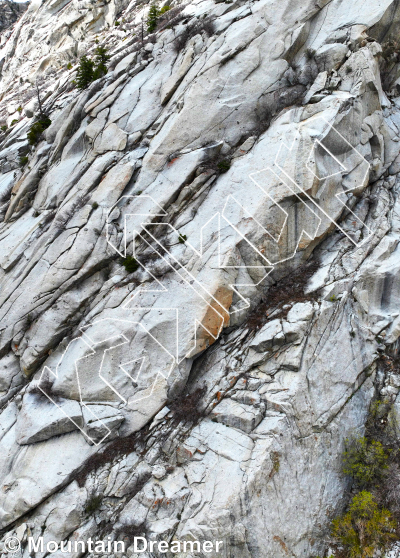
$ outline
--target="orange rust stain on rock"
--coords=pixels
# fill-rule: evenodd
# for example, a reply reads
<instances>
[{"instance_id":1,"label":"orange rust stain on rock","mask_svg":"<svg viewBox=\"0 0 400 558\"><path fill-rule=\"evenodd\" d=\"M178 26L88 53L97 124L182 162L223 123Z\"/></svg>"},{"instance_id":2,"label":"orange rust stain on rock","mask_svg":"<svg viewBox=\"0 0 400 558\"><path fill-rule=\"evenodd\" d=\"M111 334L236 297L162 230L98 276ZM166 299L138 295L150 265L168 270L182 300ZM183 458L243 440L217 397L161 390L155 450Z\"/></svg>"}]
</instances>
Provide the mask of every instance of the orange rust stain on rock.
<instances>
[{"instance_id":1,"label":"orange rust stain on rock","mask_svg":"<svg viewBox=\"0 0 400 558\"><path fill-rule=\"evenodd\" d=\"M282 548L285 552L286 554L290 554L289 550L287 546L282 539L278 536L274 536L273 539L275 541L279 543Z\"/></svg>"},{"instance_id":2,"label":"orange rust stain on rock","mask_svg":"<svg viewBox=\"0 0 400 558\"><path fill-rule=\"evenodd\" d=\"M229 325L229 309L232 303L233 291L225 287L219 287L214 294L214 298L210 303L204 316L201 323L203 327L199 327L197 331L197 352L202 351L214 343L222 328Z\"/></svg>"}]
</instances>

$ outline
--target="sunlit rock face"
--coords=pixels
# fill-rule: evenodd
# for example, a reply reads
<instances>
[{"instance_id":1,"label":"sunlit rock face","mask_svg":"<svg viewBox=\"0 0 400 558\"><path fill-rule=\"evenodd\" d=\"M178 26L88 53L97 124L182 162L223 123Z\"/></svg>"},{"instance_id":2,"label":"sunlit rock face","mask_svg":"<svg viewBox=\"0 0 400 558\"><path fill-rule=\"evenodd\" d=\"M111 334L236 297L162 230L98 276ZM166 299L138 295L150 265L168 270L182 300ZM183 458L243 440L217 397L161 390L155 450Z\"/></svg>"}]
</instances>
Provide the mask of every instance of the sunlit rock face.
<instances>
[{"instance_id":1,"label":"sunlit rock face","mask_svg":"<svg viewBox=\"0 0 400 558\"><path fill-rule=\"evenodd\" d=\"M386 43L396 38L400 13L396 2L285 1L172 2L151 35L145 30L149 4L112 0L107 2L33 0L24 14L1 38L0 123L0 522L2 540L43 536L45 541L125 539L129 557L134 555L134 535L150 540L223 541L223 550L198 555L250 558L323 555L332 517L341 512L348 482L340 470L345 437L362 432L378 376L386 395L396 399L400 384L380 368L379 355L395 347L400 333L399 301L400 177L400 107L397 63L387 64ZM95 60L97 47L106 47L108 72L80 91L74 83L81 56ZM29 143L27 133L46 116L52 122Z\"/></svg>"}]
</instances>

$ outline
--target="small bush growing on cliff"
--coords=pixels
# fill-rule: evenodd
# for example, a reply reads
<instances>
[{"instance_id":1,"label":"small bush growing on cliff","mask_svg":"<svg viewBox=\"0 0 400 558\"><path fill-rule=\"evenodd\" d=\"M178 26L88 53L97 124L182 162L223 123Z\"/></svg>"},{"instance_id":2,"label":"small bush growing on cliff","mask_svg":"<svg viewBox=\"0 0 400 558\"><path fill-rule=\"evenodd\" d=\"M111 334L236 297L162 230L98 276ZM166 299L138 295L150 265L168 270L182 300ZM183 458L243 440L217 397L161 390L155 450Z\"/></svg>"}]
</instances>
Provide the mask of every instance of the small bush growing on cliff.
<instances>
[{"instance_id":1,"label":"small bush growing on cliff","mask_svg":"<svg viewBox=\"0 0 400 558\"><path fill-rule=\"evenodd\" d=\"M107 68L106 64L111 56L107 55L107 51L104 47L100 46L95 49L95 56L94 61L85 55L81 57L75 80L76 87L81 90L85 89L94 81L105 75L107 72Z\"/></svg>"},{"instance_id":2,"label":"small bush growing on cliff","mask_svg":"<svg viewBox=\"0 0 400 558\"><path fill-rule=\"evenodd\" d=\"M107 53L107 49L101 46L98 46L95 51L95 57L94 62L95 64L93 78L95 80L103 76L107 73L107 67L106 65L110 58L110 57Z\"/></svg>"},{"instance_id":3,"label":"small bush growing on cliff","mask_svg":"<svg viewBox=\"0 0 400 558\"><path fill-rule=\"evenodd\" d=\"M312 60L314 58L315 54L315 50L311 48L307 48L305 52L305 56L307 60Z\"/></svg>"},{"instance_id":4,"label":"small bush growing on cliff","mask_svg":"<svg viewBox=\"0 0 400 558\"><path fill-rule=\"evenodd\" d=\"M103 498L101 495L93 495L88 501L86 505L85 510L88 515L92 514L100 508Z\"/></svg>"},{"instance_id":5,"label":"small bush growing on cliff","mask_svg":"<svg viewBox=\"0 0 400 558\"><path fill-rule=\"evenodd\" d=\"M224 161L219 162L217 166L220 172L223 173L227 172L230 168L230 161L226 160L222 160Z\"/></svg>"},{"instance_id":6,"label":"small bush growing on cliff","mask_svg":"<svg viewBox=\"0 0 400 558\"><path fill-rule=\"evenodd\" d=\"M346 450L343 456L343 472L353 477L360 486L364 486L382 477L383 472L387 467L388 454L380 442L374 440L370 441L365 437L346 439Z\"/></svg>"},{"instance_id":7,"label":"small bush growing on cliff","mask_svg":"<svg viewBox=\"0 0 400 558\"><path fill-rule=\"evenodd\" d=\"M75 81L78 88L82 90L87 88L89 84L93 81L94 67L94 62L85 55L81 57Z\"/></svg>"},{"instance_id":8,"label":"small bush growing on cliff","mask_svg":"<svg viewBox=\"0 0 400 558\"><path fill-rule=\"evenodd\" d=\"M159 21L159 18L168 11L170 10L170 6L167 5L160 9L159 9L157 4L152 4L150 8L147 20L147 29L149 33L153 33L156 29Z\"/></svg>"},{"instance_id":9,"label":"small bush growing on cliff","mask_svg":"<svg viewBox=\"0 0 400 558\"><path fill-rule=\"evenodd\" d=\"M160 14L160 11L157 5L158 4L152 4L150 8L147 20L147 29L149 33L151 33L155 30L157 26L157 22Z\"/></svg>"},{"instance_id":10,"label":"small bush growing on cliff","mask_svg":"<svg viewBox=\"0 0 400 558\"><path fill-rule=\"evenodd\" d=\"M389 510L379 507L374 497L370 492L362 491L353 497L347 513L333 521L332 535L348 552L350 558L372 558L377 550L385 550L396 538L395 531L396 527L396 523Z\"/></svg>"},{"instance_id":11,"label":"small bush growing on cliff","mask_svg":"<svg viewBox=\"0 0 400 558\"><path fill-rule=\"evenodd\" d=\"M52 121L45 115L41 115L40 119L32 125L27 135L28 141L30 145L36 145L45 129L49 127Z\"/></svg>"},{"instance_id":12,"label":"small bush growing on cliff","mask_svg":"<svg viewBox=\"0 0 400 558\"><path fill-rule=\"evenodd\" d=\"M388 468L385 475L383 485L381 491L381 498L382 502L398 519L400 515L400 469L399 465L395 463L391 463Z\"/></svg>"},{"instance_id":13,"label":"small bush growing on cliff","mask_svg":"<svg viewBox=\"0 0 400 558\"><path fill-rule=\"evenodd\" d=\"M28 156L21 156L19 159L19 165L22 169L27 164L29 160Z\"/></svg>"},{"instance_id":14,"label":"small bush growing on cliff","mask_svg":"<svg viewBox=\"0 0 400 558\"><path fill-rule=\"evenodd\" d=\"M122 259L121 263L125 268L128 273L132 273L136 271L138 269L139 265L139 264L135 258L129 255L126 258Z\"/></svg>"}]
</instances>

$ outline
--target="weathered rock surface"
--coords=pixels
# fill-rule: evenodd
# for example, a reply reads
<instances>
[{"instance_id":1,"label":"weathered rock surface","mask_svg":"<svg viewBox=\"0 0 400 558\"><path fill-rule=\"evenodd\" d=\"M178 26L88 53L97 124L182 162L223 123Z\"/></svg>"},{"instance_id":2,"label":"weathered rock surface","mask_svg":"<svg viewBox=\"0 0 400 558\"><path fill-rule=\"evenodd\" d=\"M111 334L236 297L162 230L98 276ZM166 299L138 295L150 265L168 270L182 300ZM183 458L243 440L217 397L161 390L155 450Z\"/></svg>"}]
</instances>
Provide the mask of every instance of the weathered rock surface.
<instances>
[{"instance_id":1,"label":"weathered rock surface","mask_svg":"<svg viewBox=\"0 0 400 558\"><path fill-rule=\"evenodd\" d=\"M28 7L28 2L15 2L11 0L2 0L0 3L0 33L5 30L12 26L21 16Z\"/></svg>"},{"instance_id":2,"label":"weathered rock surface","mask_svg":"<svg viewBox=\"0 0 400 558\"><path fill-rule=\"evenodd\" d=\"M0 135L0 517L1 536L36 537L55 541L126 536L131 546L133 534L165 540L222 540L226 557L249 558L323 555L331 518L341 511L347 482L340 471L344 439L354 431L362 432L376 385L393 403L393 429L397 428L399 380L381 367L380 355L396 346L400 333L398 273L400 265L400 99L397 92L398 64L384 70L381 45L397 36L400 10L393 0L344 2L252 1L179 3L174 1L153 35L141 34L149 4L112 0L106 3L33 1L1 46L0 120L8 126ZM99 43L110 50L109 72L81 92L72 85L80 55L92 56ZM35 146L28 146L27 134L39 111L36 83L43 109L52 121Z\"/></svg>"}]
</instances>

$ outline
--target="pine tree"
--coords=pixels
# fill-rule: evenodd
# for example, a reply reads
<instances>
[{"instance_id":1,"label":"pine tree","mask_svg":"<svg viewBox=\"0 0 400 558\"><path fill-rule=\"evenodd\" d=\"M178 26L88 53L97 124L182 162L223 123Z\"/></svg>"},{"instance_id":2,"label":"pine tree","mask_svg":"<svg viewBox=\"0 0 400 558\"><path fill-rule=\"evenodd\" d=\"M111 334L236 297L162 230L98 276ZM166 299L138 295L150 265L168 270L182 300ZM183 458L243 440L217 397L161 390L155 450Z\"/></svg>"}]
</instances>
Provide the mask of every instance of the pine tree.
<instances>
[{"instance_id":1,"label":"pine tree","mask_svg":"<svg viewBox=\"0 0 400 558\"><path fill-rule=\"evenodd\" d=\"M150 8L147 20L147 29L149 33L151 33L155 30L157 26L157 22L160 14L160 11L157 5L158 4L152 4Z\"/></svg>"},{"instance_id":2,"label":"pine tree","mask_svg":"<svg viewBox=\"0 0 400 558\"><path fill-rule=\"evenodd\" d=\"M111 57L107 54L107 49L101 46L98 46L95 51L95 66L93 76L93 81L103 76L107 73L107 68L106 64Z\"/></svg>"},{"instance_id":3,"label":"pine tree","mask_svg":"<svg viewBox=\"0 0 400 558\"><path fill-rule=\"evenodd\" d=\"M77 71L76 80L76 84L79 89L86 89L91 82L93 81L94 77L94 62L90 59L88 59L85 55L81 57L79 66Z\"/></svg>"}]
</instances>

